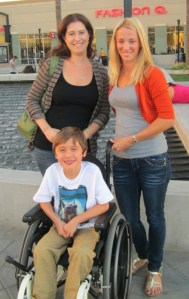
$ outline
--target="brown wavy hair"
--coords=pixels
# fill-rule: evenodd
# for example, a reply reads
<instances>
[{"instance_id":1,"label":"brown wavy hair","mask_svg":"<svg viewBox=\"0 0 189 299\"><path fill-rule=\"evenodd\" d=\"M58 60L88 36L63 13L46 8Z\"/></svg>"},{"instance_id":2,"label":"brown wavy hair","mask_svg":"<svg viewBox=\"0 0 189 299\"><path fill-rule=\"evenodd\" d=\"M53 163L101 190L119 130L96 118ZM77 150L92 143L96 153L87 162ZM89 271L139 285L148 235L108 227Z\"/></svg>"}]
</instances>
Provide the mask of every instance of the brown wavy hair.
<instances>
[{"instance_id":1,"label":"brown wavy hair","mask_svg":"<svg viewBox=\"0 0 189 299\"><path fill-rule=\"evenodd\" d=\"M87 140L82 130L81 131L78 127L74 127L68 126L69 127L65 127L58 132L55 137L53 143L52 148L55 153L55 151L57 146L66 142L70 139L71 139L72 137L74 145L77 141L79 143L83 151L83 154L87 149Z\"/></svg>"},{"instance_id":2,"label":"brown wavy hair","mask_svg":"<svg viewBox=\"0 0 189 299\"><path fill-rule=\"evenodd\" d=\"M64 40L64 38L66 34L68 25L71 23L80 21L79 22L83 23L85 27L89 34L89 43L87 49L87 57L90 58L91 58L94 53L94 51L92 47L92 44L94 36L94 31L92 26L88 18L83 15L78 13L73 13L75 14L70 14L64 17L60 23L59 22L57 34L59 41L57 46L51 51L51 55L59 56L65 58L69 58L71 55L71 53Z\"/></svg>"}]
</instances>

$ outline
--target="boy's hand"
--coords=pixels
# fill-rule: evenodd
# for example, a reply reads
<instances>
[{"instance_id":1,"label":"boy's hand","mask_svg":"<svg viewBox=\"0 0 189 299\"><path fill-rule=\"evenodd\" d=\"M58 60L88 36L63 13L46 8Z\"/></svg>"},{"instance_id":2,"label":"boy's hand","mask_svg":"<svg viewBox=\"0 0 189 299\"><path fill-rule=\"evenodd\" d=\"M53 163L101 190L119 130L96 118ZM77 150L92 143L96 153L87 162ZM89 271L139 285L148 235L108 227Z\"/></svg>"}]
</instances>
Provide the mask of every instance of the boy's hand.
<instances>
[{"instance_id":1,"label":"boy's hand","mask_svg":"<svg viewBox=\"0 0 189 299\"><path fill-rule=\"evenodd\" d=\"M57 219L56 223L55 221L55 225L58 235L59 235L65 238L68 238L73 237L74 234L77 229L77 227L78 223L76 221L72 220L67 223L66 223L59 219Z\"/></svg>"},{"instance_id":2,"label":"boy's hand","mask_svg":"<svg viewBox=\"0 0 189 299\"><path fill-rule=\"evenodd\" d=\"M73 219L69 221L69 222L64 225L63 229L64 233L64 237L66 238L73 237L73 236L77 229L78 224L74 219L73 217Z\"/></svg>"},{"instance_id":3,"label":"boy's hand","mask_svg":"<svg viewBox=\"0 0 189 299\"><path fill-rule=\"evenodd\" d=\"M58 235L63 236L65 239L66 237L64 231L65 222L61 221L63 220L58 219L58 221L56 221L55 225Z\"/></svg>"}]
</instances>

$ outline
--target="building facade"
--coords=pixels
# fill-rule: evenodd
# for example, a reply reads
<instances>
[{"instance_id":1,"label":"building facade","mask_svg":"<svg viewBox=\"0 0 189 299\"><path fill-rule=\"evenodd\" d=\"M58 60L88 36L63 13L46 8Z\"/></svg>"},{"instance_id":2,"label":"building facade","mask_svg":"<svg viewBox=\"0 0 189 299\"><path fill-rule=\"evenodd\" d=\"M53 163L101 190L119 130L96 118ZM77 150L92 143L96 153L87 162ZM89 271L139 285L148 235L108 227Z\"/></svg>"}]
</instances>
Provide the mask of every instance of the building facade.
<instances>
[{"instance_id":1,"label":"building facade","mask_svg":"<svg viewBox=\"0 0 189 299\"><path fill-rule=\"evenodd\" d=\"M8 62L11 55L16 55L20 63L25 64L35 63L49 51L57 43L56 34L56 26L55 1L45 0L26 0L24 1L11 1L6 3L0 2L0 63ZM132 0L132 15L138 18L143 24L147 35L152 53L157 61L166 56L166 61L169 65L179 57L183 61L186 45L186 0ZM114 27L124 16L124 0L63 0L61 3L62 13L62 17L70 13L77 12L86 15L90 20L95 30L95 35L94 46L99 54L101 47L108 56L109 45Z\"/></svg>"}]
</instances>

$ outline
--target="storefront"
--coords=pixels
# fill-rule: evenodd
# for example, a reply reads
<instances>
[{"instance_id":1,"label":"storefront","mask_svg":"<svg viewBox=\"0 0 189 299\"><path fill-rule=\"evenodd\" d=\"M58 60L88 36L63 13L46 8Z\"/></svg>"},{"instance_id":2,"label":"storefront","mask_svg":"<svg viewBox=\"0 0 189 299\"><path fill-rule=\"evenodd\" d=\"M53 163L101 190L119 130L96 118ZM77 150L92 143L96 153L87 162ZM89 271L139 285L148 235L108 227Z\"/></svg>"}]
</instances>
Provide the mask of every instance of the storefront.
<instances>
[{"instance_id":1,"label":"storefront","mask_svg":"<svg viewBox=\"0 0 189 299\"><path fill-rule=\"evenodd\" d=\"M2 43L0 43L0 63L7 63L9 60L9 45L4 42Z\"/></svg>"},{"instance_id":2,"label":"storefront","mask_svg":"<svg viewBox=\"0 0 189 299\"><path fill-rule=\"evenodd\" d=\"M36 34L21 34L18 36L19 40L21 55L21 63L24 64L36 64L41 58L45 56L51 48L51 39L47 33L40 33L40 32Z\"/></svg>"},{"instance_id":3,"label":"storefront","mask_svg":"<svg viewBox=\"0 0 189 299\"><path fill-rule=\"evenodd\" d=\"M49 51L56 43L56 30L55 7L54 1L47 0L43 1L38 0L34 1L26 0L27 1L10 2L6 4L0 3L0 54L2 60L9 54L5 54L7 45L5 38L5 25L4 27L5 20L1 18L6 15L9 17L11 41L9 47L11 54L15 55L19 58L19 62L24 64L35 63ZM158 0L158 4L156 0L132 0L132 15L140 19L143 24L148 36L150 47L153 55L168 55L172 57L172 61L176 60L177 53L179 47L179 52L184 53L186 44L186 32L185 28L186 14L186 0ZM106 0L102 1L98 0L64 0L62 3L62 16L75 12L85 14L90 20L95 30L95 36L94 45L98 53L102 47L108 56L109 46L114 26L123 18L124 14L123 8L124 4L124 0Z\"/></svg>"},{"instance_id":4,"label":"storefront","mask_svg":"<svg viewBox=\"0 0 189 299\"><path fill-rule=\"evenodd\" d=\"M9 18L8 14L5 13L0 11L0 63L7 63L9 60L10 40L10 33Z\"/></svg>"}]
</instances>

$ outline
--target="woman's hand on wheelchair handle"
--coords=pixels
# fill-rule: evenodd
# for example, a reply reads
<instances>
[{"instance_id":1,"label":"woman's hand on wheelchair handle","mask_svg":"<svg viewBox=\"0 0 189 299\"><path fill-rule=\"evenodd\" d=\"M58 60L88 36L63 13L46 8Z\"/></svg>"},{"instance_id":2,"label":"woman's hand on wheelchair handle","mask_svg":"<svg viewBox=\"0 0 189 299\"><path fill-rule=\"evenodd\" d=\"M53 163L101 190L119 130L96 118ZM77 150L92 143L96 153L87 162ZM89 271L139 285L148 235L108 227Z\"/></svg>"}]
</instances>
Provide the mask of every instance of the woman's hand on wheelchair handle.
<instances>
[{"instance_id":1,"label":"woman's hand on wheelchair handle","mask_svg":"<svg viewBox=\"0 0 189 299\"><path fill-rule=\"evenodd\" d=\"M127 149L133 145L133 143L132 136L127 136L125 137L121 137L114 139L110 139L110 141L111 141L113 145L112 146L112 150L119 151L123 151Z\"/></svg>"}]
</instances>

